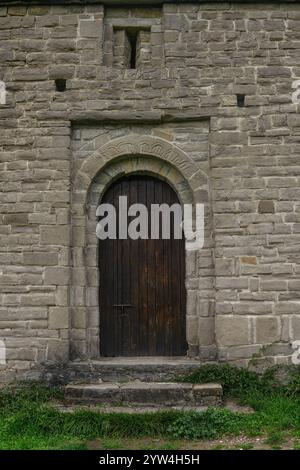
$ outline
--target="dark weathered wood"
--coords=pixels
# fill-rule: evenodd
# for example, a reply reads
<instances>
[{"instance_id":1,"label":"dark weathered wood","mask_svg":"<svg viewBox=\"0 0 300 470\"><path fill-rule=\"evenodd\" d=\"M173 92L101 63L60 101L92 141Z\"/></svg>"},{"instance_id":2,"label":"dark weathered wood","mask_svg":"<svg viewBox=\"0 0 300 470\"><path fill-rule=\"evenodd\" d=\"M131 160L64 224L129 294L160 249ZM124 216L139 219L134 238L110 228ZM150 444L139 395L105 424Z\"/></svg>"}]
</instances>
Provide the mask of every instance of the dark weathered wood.
<instances>
[{"instance_id":1,"label":"dark weathered wood","mask_svg":"<svg viewBox=\"0 0 300 470\"><path fill-rule=\"evenodd\" d=\"M170 240L163 240L160 232L160 240L132 240L107 240L99 242L100 297L100 344L101 356L185 355L186 351L186 329L185 325L186 307L185 278L185 259L184 240L174 240L174 223L172 218ZM118 199L120 195L128 196L128 205L141 202L147 206L149 214L149 234L151 227L150 223L151 203L159 204L166 203L170 205L179 202L176 193L167 183L149 176L132 176L118 180L107 191L102 201L113 203L118 211Z\"/></svg>"}]
</instances>

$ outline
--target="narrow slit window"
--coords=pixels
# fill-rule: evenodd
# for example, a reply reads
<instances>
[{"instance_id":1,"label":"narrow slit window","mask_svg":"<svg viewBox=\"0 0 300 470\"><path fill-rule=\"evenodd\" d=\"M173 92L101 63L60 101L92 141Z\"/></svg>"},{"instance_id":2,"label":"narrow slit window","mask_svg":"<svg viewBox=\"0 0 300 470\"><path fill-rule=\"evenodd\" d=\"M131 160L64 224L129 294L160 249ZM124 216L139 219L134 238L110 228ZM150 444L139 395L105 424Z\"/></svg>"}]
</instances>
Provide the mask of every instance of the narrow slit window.
<instances>
[{"instance_id":1,"label":"narrow slit window","mask_svg":"<svg viewBox=\"0 0 300 470\"><path fill-rule=\"evenodd\" d=\"M66 79L55 79L55 87L57 92L62 92L66 91Z\"/></svg>"},{"instance_id":2,"label":"narrow slit window","mask_svg":"<svg viewBox=\"0 0 300 470\"><path fill-rule=\"evenodd\" d=\"M136 69L137 59L137 40L138 32L133 32L135 33L129 34L129 40L131 48L130 64L130 68L132 69Z\"/></svg>"},{"instance_id":3,"label":"narrow slit window","mask_svg":"<svg viewBox=\"0 0 300 470\"><path fill-rule=\"evenodd\" d=\"M240 107L244 107L245 105L245 95L243 94L237 94L237 106Z\"/></svg>"},{"instance_id":4,"label":"narrow slit window","mask_svg":"<svg viewBox=\"0 0 300 470\"><path fill-rule=\"evenodd\" d=\"M122 68L135 70L140 67L141 64L149 64L150 50L150 30L137 28L126 28L122 29L114 29L113 60L114 65Z\"/></svg>"}]
</instances>

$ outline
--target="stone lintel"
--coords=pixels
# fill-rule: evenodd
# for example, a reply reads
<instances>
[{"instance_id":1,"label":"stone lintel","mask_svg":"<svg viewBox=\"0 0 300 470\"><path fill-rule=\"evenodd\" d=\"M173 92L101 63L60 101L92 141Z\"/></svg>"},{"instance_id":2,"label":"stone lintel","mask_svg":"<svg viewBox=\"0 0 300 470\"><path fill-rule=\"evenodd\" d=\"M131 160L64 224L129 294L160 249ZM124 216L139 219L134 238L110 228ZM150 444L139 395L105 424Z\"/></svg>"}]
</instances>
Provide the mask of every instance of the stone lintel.
<instances>
[{"instance_id":1,"label":"stone lintel","mask_svg":"<svg viewBox=\"0 0 300 470\"><path fill-rule=\"evenodd\" d=\"M110 111L106 112L100 111L78 111L70 113L68 117L72 124L82 124L86 125L96 123L104 122L109 124L118 123L126 124L130 123L145 124L159 124L167 122L182 122L205 121L211 116L211 114L201 113L201 110L194 113L166 113L159 111L135 112Z\"/></svg>"},{"instance_id":2,"label":"stone lintel","mask_svg":"<svg viewBox=\"0 0 300 470\"><path fill-rule=\"evenodd\" d=\"M114 111L105 112L101 111L90 111L86 111L72 112L69 116L70 121L74 124L87 124L103 122L108 123L120 123L124 124L129 123L147 123L160 124L162 121L162 113L159 111L139 112L131 111L126 112Z\"/></svg>"}]
</instances>

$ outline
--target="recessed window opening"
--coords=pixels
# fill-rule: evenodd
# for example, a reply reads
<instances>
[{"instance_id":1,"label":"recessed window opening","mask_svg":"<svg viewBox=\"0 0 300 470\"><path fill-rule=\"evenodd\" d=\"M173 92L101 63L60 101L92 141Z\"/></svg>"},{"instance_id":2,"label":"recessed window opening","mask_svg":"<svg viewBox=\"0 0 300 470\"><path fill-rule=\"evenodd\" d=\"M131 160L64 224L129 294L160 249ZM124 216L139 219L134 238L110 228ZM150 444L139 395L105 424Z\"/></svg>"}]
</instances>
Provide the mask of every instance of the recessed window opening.
<instances>
[{"instance_id":1,"label":"recessed window opening","mask_svg":"<svg viewBox=\"0 0 300 470\"><path fill-rule=\"evenodd\" d=\"M55 79L55 83L56 91L59 92L64 92L66 89L66 79Z\"/></svg>"},{"instance_id":2,"label":"recessed window opening","mask_svg":"<svg viewBox=\"0 0 300 470\"><path fill-rule=\"evenodd\" d=\"M237 106L240 107L244 107L245 105L245 95L243 94L237 94Z\"/></svg>"},{"instance_id":3,"label":"recessed window opening","mask_svg":"<svg viewBox=\"0 0 300 470\"><path fill-rule=\"evenodd\" d=\"M137 55L137 49L138 35L138 31L134 31L130 33L128 32L127 31L129 42L131 47L130 56L130 68L132 69L136 69Z\"/></svg>"},{"instance_id":4,"label":"recessed window opening","mask_svg":"<svg viewBox=\"0 0 300 470\"><path fill-rule=\"evenodd\" d=\"M131 27L127 28L114 28L114 64L129 69L135 70L141 65L141 60L145 60L145 52L148 52L150 41L150 28L142 28ZM148 32L149 36L146 36Z\"/></svg>"}]
</instances>

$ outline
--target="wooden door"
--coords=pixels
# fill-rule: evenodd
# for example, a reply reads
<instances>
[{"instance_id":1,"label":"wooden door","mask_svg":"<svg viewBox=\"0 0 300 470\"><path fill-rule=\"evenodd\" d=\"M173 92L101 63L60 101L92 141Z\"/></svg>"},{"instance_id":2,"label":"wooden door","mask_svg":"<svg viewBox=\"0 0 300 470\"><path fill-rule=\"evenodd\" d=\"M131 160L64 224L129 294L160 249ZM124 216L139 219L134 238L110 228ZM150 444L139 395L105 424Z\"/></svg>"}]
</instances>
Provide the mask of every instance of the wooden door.
<instances>
[{"instance_id":1,"label":"wooden door","mask_svg":"<svg viewBox=\"0 0 300 470\"><path fill-rule=\"evenodd\" d=\"M186 303L185 280L185 246L184 239L174 239L174 221L171 216L171 239L154 239L125 240L121 239L99 241L99 259L100 281L99 303L100 307L100 351L102 356L173 356L186 354ZM149 209L149 234L151 222L150 218L151 204L170 204L179 203L176 193L168 184L156 178L145 176L133 176L120 179L110 186L101 203L112 203L118 211L119 196L128 196L128 206L135 203L142 203Z\"/></svg>"}]
</instances>

